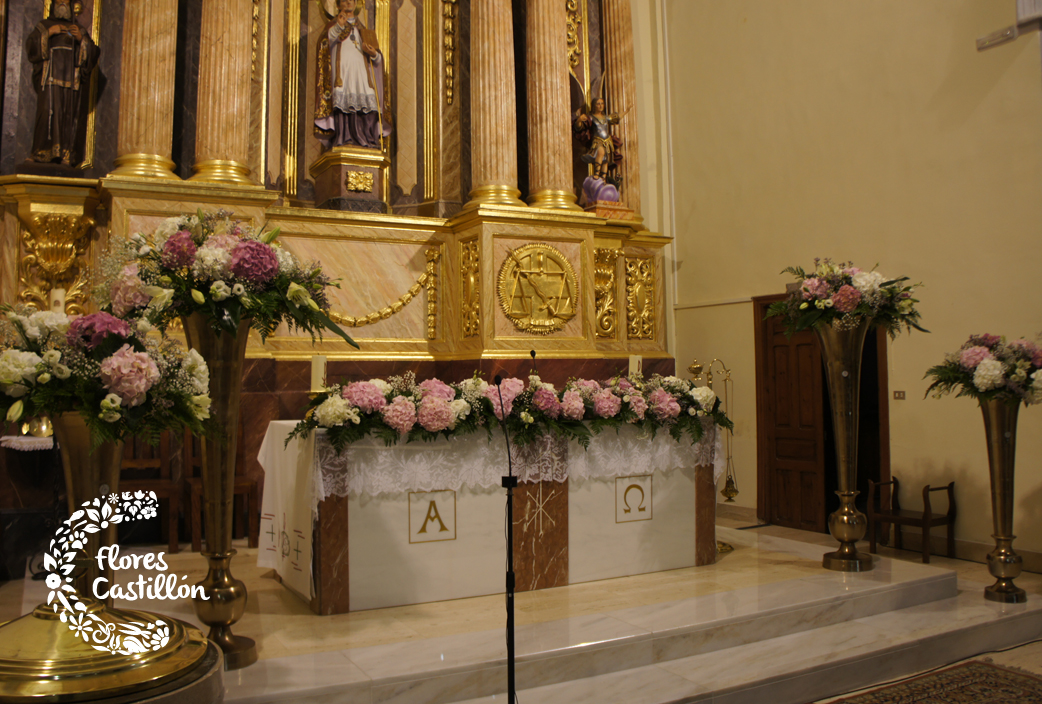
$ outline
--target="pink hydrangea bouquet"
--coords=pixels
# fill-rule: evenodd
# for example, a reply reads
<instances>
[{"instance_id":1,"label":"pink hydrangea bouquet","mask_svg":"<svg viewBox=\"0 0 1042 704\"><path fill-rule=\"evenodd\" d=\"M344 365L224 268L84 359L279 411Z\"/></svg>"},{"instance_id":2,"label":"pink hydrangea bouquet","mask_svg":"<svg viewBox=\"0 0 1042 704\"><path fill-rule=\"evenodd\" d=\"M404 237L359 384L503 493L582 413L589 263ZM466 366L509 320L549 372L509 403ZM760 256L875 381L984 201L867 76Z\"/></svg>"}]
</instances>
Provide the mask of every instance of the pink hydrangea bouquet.
<instances>
[{"instance_id":1,"label":"pink hydrangea bouquet","mask_svg":"<svg viewBox=\"0 0 1042 704\"><path fill-rule=\"evenodd\" d=\"M653 435L662 428L679 442L686 434L693 443L701 440L707 423L732 428L713 391L676 377L655 376L646 382L640 377L618 377L607 382L571 379L561 391L532 373L527 382L511 377L491 384L476 375L460 383L447 384L436 378L417 383L412 372L396 377L342 383L329 388L312 400L303 420L294 429L289 438L303 436L318 428L326 429L332 446L339 453L349 444L372 434L387 444L465 435L483 429L490 435L502 422L516 445L525 445L546 434L573 440L586 448L592 435L628 424L636 425Z\"/></svg>"},{"instance_id":2,"label":"pink hydrangea bouquet","mask_svg":"<svg viewBox=\"0 0 1042 704\"><path fill-rule=\"evenodd\" d=\"M227 211L208 213L195 213L165 220L150 234L136 234L111 246L102 266L103 282L95 293L101 306L119 318L146 318L163 331L174 319L202 311L216 329L236 333L241 320L248 319L263 338L273 334L281 323L319 336L327 329L357 347L353 340L330 319L327 287L338 285L326 276L318 263L303 264L277 242L278 230L256 232L250 225L232 219Z\"/></svg>"},{"instance_id":3,"label":"pink hydrangea bouquet","mask_svg":"<svg viewBox=\"0 0 1042 704\"><path fill-rule=\"evenodd\" d=\"M1023 403L1028 405L1042 402L1042 348L1036 343L1023 338L1007 342L1004 337L988 334L970 335L958 351L946 355L944 363L930 368L925 375L933 380L927 390L927 395L932 394L936 397L955 391L957 396L968 396L981 400L1003 399L1013 404Z\"/></svg>"},{"instance_id":4,"label":"pink hydrangea bouquet","mask_svg":"<svg viewBox=\"0 0 1042 704\"><path fill-rule=\"evenodd\" d=\"M71 320L62 313L36 311L32 309L4 307L5 317L0 323L0 409L9 423L38 416L77 412L83 415L91 432L94 445L134 435L156 442L162 431L186 426L198 433L204 433L203 423L209 416L209 372L203 359L192 349L186 354L176 341L146 336L151 324L141 320L134 326L103 311Z\"/></svg>"},{"instance_id":5,"label":"pink hydrangea bouquet","mask_svg":"<svg viewBox=\"0 0 1042 704\"><path fill-rule=\"evenodd\" d=\"M815 259L815 269L808 272L799 267L788 267L782 273L794 274L799 285L787 299L770 305L767 316L785 316L789 334L821 325L830 325L848 328L856 327L864 318L870 320L873 326L883 327L893 338L903 327L928 332L919 325L920 315L914 306L918 301L914 296L915 289L922 284L911 285L907 277L889 278L874 270L864 270L847 263L834 264L830 259Z\"/></svg>"}]
</instances>

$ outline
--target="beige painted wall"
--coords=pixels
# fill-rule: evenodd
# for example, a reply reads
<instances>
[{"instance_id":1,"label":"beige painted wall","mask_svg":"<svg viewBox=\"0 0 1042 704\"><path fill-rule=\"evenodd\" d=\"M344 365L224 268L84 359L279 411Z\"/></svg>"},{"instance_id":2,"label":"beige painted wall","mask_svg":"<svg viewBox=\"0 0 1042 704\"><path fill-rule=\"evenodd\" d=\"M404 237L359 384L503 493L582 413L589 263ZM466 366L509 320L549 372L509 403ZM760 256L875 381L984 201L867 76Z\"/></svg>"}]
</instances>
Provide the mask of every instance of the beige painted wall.
<instances>
[{"instance_id":1,"label":"beige painted wall","mask_svg":"<svg viewBox=\"0 0 1042 704\"><path fill-rule=\"evenodd\" d=\"M828 256L923 281L921 312L930 334L901 335L890 347L890 389L907 391L907 401L891 401L892 469L909 488L954 479L961 504L956 537L987 544L992 533L983 424L975 403L966 399L924 399L923 372L976 331L1033 337L1042 331L1042 293L1038 291L1042 230L1042 84L1038 33L978 55L973 40L1014 21L1014 0L877 0L870 2L823 0L662 0L666 41L676 262L676 355L681 369L694 357L725 359L735 374L735 455L742 505L756 506L753 317L750 296L781 292L789 278L777 272L791 264L811 265L814 256ZM1016 545L1026 550L1042 551L1042 407L1021 411L1017 460Z\"/></svg>"}]
</instances>

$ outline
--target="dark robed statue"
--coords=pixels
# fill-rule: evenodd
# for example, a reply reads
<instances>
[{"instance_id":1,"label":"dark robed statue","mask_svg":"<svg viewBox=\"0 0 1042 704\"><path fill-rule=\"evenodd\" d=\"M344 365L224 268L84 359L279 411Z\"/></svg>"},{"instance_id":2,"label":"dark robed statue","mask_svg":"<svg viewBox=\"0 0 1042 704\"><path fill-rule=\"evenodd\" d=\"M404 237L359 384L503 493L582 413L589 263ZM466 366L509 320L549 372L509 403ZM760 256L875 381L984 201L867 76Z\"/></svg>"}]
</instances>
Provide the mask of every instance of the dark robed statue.
<instances>
[{"instance_id":1,"label":"dark robed statue","mask_svg":"<svg viewBox=\"0 0 1042 704\"><path fill-rule=\"evenodd\" d=\"M33 68L33 82L38 98L32 148L30 158L37 162L54 162L69 166L78 165L80 158L80 149L76 141L85 106L84 95L90 84L90 76L98 57L98 50L87 32L77 24L73 18L69 0L54 0L49 17L38 23L26 41L26 51Z\"/></svg>"}]
</instances>

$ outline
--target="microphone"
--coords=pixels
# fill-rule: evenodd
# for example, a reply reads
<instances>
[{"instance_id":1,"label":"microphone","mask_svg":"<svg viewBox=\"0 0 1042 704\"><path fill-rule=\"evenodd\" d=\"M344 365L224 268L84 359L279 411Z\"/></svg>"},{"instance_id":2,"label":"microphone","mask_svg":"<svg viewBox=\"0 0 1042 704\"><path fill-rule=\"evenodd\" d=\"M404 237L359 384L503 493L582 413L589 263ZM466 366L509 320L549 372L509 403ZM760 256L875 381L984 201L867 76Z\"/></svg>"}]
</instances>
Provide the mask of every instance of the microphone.
<instances>
[{"instance_id":1,"label":"microphone","mask_svg":"<svg viewBox=\"0 0 1042 704\"><path fill-rule=\"evenodd\" d=\"M502 380L502 376L498 373L494 378L493 380L494 384L498 387L500 387ZM500 389L500 391L500 398L502 402L501 391Z\"/></svg>"},{"instance_id":2,"label":"microphone","mask_svg":"<svg viewBox=\"0 0 1042 704\"><path fill-rule=\"evenodd\" d=\"M532 359L533 364L532 373L538 376L538 371L536 361L537 352L534 349L530 351L530 355Z\"/></svg>"}]
</instances>

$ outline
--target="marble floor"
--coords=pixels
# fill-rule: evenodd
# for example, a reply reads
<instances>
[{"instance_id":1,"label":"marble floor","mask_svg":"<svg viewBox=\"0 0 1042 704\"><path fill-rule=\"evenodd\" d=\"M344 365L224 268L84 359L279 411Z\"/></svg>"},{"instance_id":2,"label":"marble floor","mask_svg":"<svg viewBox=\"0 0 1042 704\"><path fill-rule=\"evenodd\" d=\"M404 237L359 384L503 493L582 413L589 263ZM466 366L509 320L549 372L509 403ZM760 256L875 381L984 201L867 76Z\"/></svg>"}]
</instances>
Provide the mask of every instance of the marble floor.
<instances>
[{"instance_id":1,"label":"marble floor","mask_svg":"<svg viewBox=\"0 0 1042 704\"><path fill-rule=\"evenodd\" d=\"M980 591L990 578L984 565L937 557L929 567L919 564L919 554L883 549L875 570L860 576L822 571L819 558L830 537L775 527L749 528L747 519L719 517L719 537L736 547L713 565L517 594L519 701L524 702L790 702L804 704L971 657L988 657L996 663L1042 672L1042 643L1006 648L1042 638L1042 575L1025 573L1017 582L1031 594L1028 604L1009 607L984 602ZM492 596L319 617L267 571L256 568L256 551L241 547L232 569L250 588L249 606L234 632L256 639L261 660L250 668L225 674L228 702L498 702L504 700L505 660L503 598ZM47 595L43 583L26 580L0 584L0 622L30 610ZM163 613L198 624L187 601L138 601L121 605ZM171 572L194 581L206 572L199 554L166 555ZM129 572L119 574L120 583L137 577Z\"/></svg>"}]
</instances>

